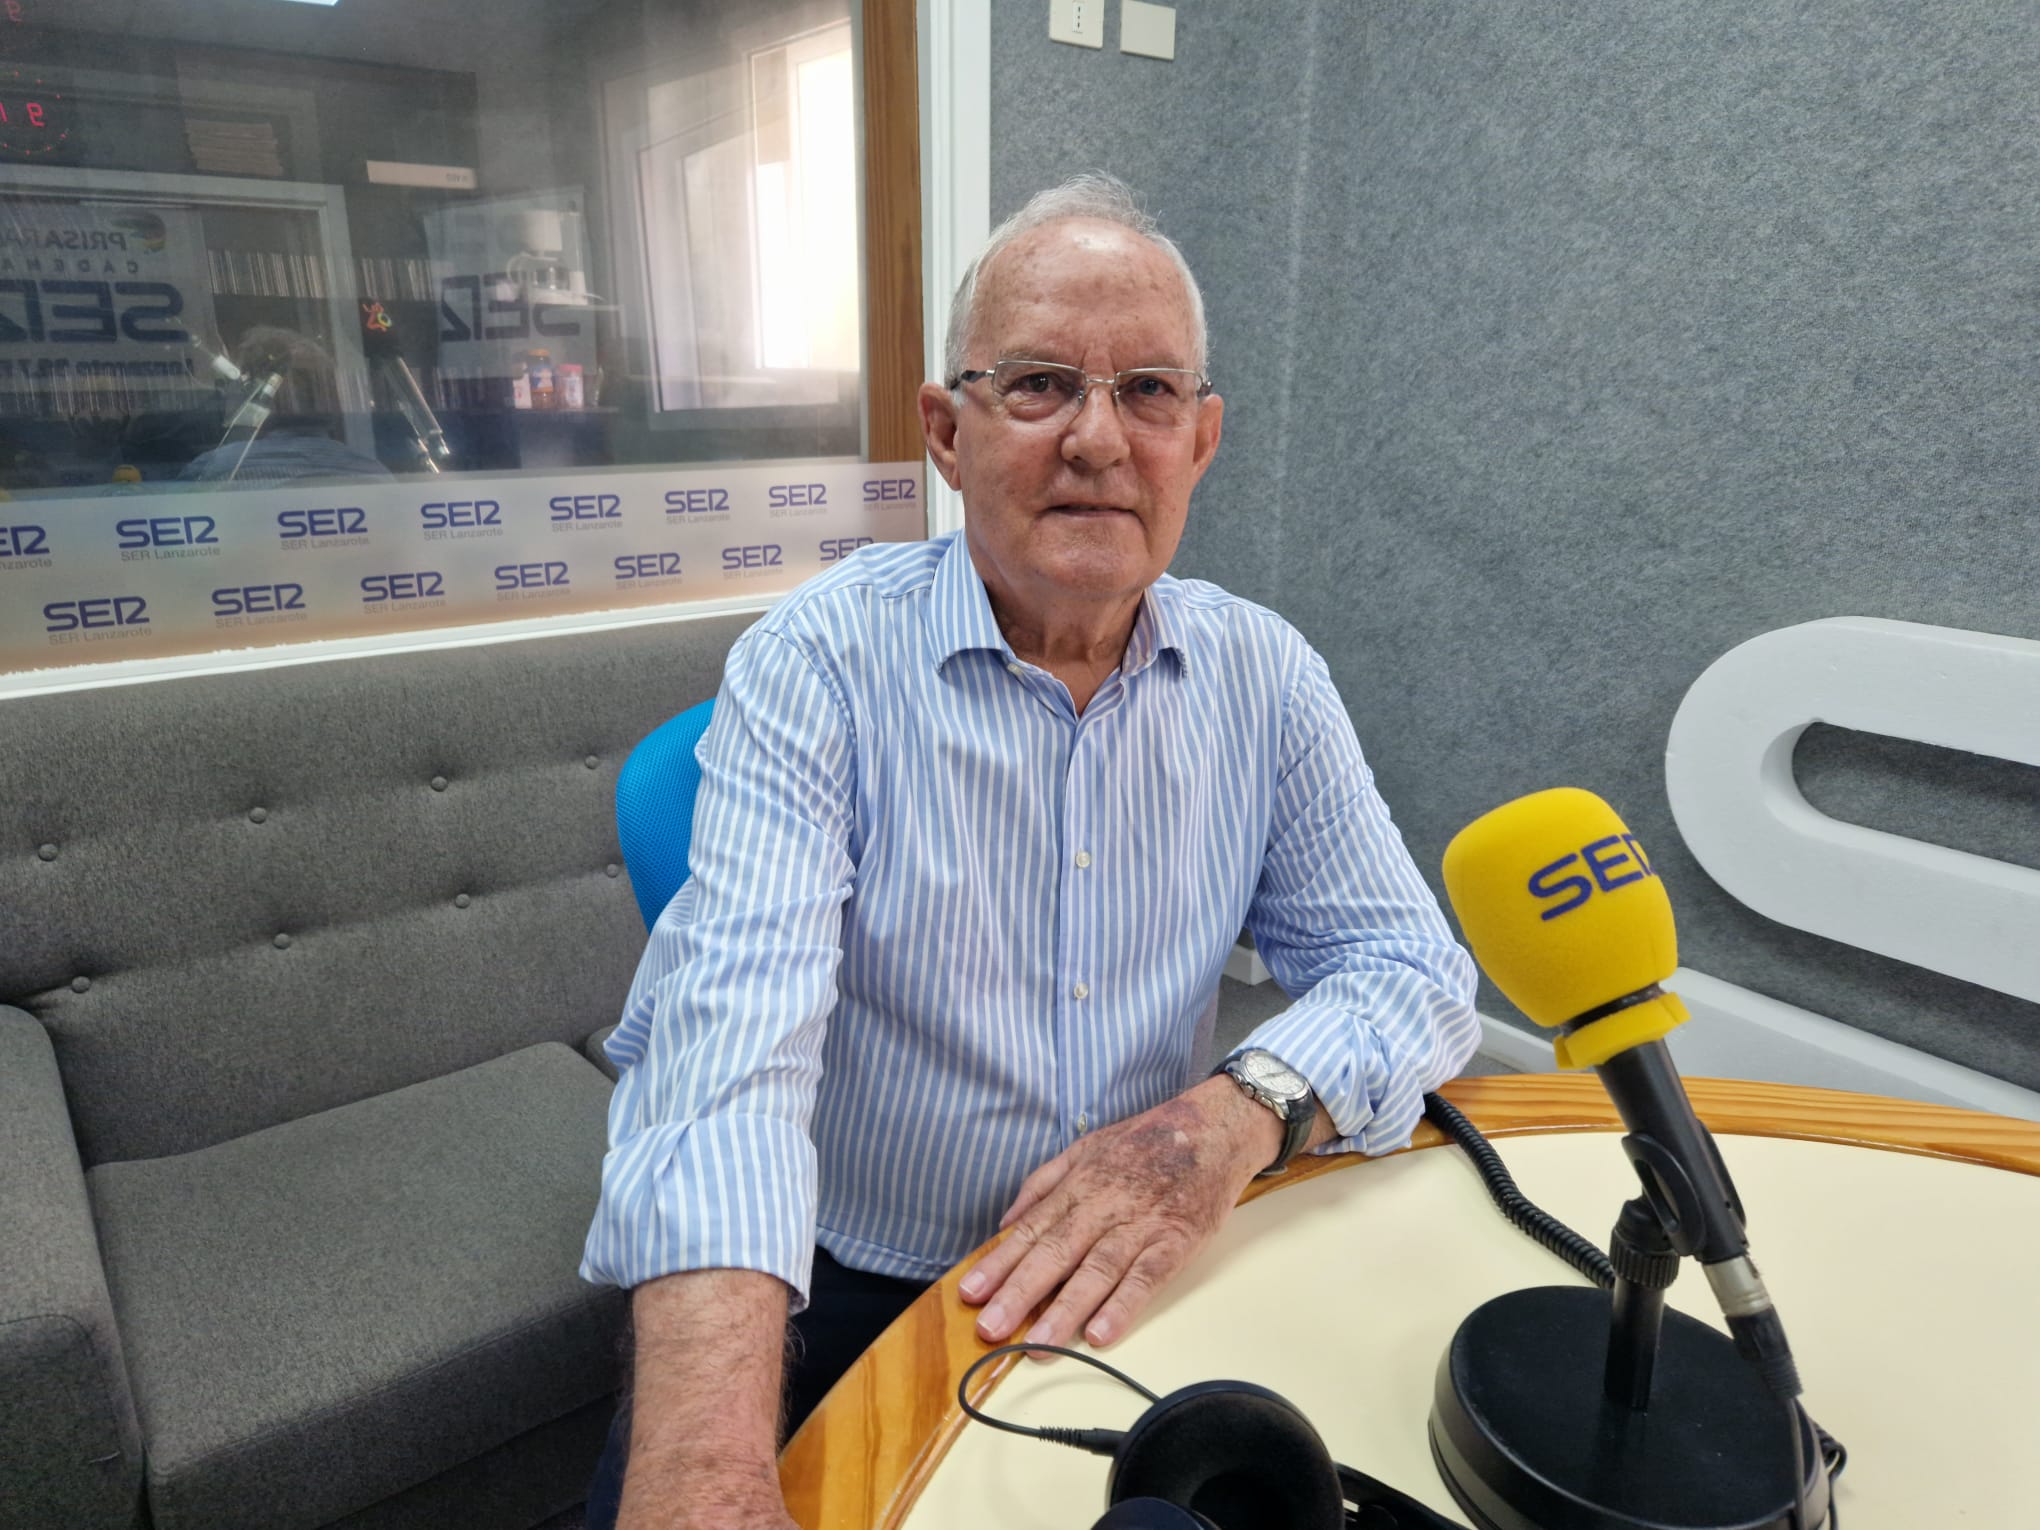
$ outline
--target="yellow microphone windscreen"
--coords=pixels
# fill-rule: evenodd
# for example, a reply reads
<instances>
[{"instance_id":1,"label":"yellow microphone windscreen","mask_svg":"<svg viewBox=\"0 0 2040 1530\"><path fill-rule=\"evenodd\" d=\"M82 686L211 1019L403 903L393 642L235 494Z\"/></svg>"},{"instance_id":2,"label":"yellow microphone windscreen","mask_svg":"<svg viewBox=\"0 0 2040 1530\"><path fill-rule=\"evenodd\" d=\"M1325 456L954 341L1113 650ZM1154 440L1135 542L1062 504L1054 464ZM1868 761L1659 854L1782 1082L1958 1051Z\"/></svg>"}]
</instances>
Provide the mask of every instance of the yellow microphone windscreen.
<instances>
[{"instance_id":1,"label":"yellow microphone windscreen","mask_svg":"<svg viewBox=\"0 0 2040 1530\"><path fill-rule=\"evenodd\" d=\"M1641 845L1604 800L1579 788L1554 788L1517 799L1487 813L1461 830L1447 848L1442 868L1448 895L1472 953L1484 971L1519 1009L1541 1026L1557 1027L1590 1010L1669 978L1677 964L1676 934L1669 900Z\"/></svg>"}]
</instances>

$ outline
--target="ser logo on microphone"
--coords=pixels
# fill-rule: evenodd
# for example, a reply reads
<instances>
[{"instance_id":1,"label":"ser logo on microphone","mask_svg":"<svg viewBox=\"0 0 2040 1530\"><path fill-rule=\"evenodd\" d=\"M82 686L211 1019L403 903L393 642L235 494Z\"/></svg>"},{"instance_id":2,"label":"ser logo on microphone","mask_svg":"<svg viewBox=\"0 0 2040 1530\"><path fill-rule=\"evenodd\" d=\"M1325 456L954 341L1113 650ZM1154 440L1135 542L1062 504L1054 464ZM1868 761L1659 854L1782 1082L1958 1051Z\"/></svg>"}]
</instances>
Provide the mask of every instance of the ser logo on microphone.
<instances>
[{"instance_id":1,"label":"ser logo on microphone","mask_svg":"<svg viewBox=\"0 0 2040 1530\"><path fill-rule=\"evenodd\" d=\"M1598 889L1603 894L1656 875L1635 835L1624 834L1601 837L1532 873L1526 888L1539 901L1561 898L1565 900L1541 911L1540 920L1549 921L1586 904Z\"/></svg>"}]
</instances>

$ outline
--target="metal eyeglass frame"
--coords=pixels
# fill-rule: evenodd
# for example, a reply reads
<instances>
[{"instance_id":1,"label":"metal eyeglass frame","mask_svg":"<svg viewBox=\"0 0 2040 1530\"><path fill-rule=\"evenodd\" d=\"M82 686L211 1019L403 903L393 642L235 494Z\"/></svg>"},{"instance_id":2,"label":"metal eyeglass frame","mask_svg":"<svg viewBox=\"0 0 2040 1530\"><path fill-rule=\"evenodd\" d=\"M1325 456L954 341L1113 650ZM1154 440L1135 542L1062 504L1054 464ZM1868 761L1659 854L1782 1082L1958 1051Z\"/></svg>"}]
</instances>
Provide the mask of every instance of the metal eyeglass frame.
<instances>
[{"instance_id":1,"label":"metal eyeglass frame","mask_svg":"<svg viewBox=\"0 0 2040 1530\"><path fill-rule=\"evenodd\" d=\"M948 382L950 391L957 391L964 384L992 377L999 367L1011 364L1023 365L1059 373L1078 380L1073 412L1080 414L1086 404L1091 384L1105 384L1110 386L1115 407L1120 407L1120 391L1130 381L1146 376L1189 376L1198 380L1194 398L1200 401L1212 395L1214 384L1208 376L1191 368L1145 367L1124 369L1110 376L1092 376L1073 364L1048 361L1025 357L1000 357L987 369L964 369Z\"/></svg>"}]
</instances>

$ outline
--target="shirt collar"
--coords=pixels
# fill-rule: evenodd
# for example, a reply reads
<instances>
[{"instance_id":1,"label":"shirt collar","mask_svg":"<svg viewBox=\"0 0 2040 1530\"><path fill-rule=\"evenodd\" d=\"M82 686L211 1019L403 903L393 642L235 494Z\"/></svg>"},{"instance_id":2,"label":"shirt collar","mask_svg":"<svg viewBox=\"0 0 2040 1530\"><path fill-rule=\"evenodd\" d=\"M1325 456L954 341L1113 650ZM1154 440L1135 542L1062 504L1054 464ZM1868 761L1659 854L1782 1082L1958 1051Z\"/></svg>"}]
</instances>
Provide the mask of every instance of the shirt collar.
<instances>
[{"instance_id":1,"label":"shirt collar","mask_svg":"<svg viewBox=\"0 0 2040 1530\"><path fill-rule=\"evenodd\" d=\"M1139 673L1153 663L1157 656L1165 652L1174 653L1179 672L1187 672L1188 654L1181 638L1180 614L1175 611L1177 595L1176 582L1164 573L1145 593L1121 666L1122 675L1129 677Z\"/></svg>"},{"instance_id":2,"label":"shirt collar","mask_svg":"<svg viewBox=\"0 0 2040 1530\"><path fill-rule=\"evenodd\" d=\"M991 611L988 593L972 562L963 531L952 532L933 579L926 629L934 666L938 671L957 653L987 649L1009 662L1016 660ZM1187 652L1180 635L1180 619L1174 611L1177 582L1165 574L1144 594L1119 672L1129 677L1145 669L1163 652L1174 652L1179 669L1187 668Z\"/></svg>"},{"instance_id":3,"label":"shirt collar","mask_svg":"<svg viewBox=\"0 0 2040 1530\"><path fill-rule=\"evenodd\" d=\"M951 532L948 545L936 569L927 619L927 629L933 663L938 670L958 653L974 650L990 650L1010 661L1015 659L991 611L988 595L971 559L963 531Z\"/></svg>"}]
</instances>

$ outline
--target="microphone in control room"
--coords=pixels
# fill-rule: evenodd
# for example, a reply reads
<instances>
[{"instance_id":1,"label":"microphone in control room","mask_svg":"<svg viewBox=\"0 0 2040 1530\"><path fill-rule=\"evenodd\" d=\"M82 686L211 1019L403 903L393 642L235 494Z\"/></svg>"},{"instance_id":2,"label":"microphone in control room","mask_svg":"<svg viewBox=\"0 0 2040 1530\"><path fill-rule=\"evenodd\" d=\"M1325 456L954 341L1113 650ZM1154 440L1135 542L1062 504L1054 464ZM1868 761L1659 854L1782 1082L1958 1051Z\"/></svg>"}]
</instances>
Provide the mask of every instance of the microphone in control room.
<instances>
[{"instance_id":1,"label":"microphone in control room","mask_svg":"<svg viewBox=\"0 0 2040 1530\"><path fill-rule=\"evenodd\" d=\"M1699 1530L1812 1530L1827 1517L1827 1486L1814 1429L1796 1403L1800 1386L1782 1324L1750 1255L1743 1207L1714 1139L1696 1117L1663 1038L1688 1017L1681 1000L1661 986L1678 965L1671 902L1643 847L1608 803L1588 791L1561 787L1511 801L1465 827L1448 846L1443 869L1448 895L1474 957L1496 986L1536 1024L1555 1031L1559 1066L1595 1069L1628 1130L1622 1141L1642 1190L1621 1212L1612 1241L1616 1291L1553 1287L1513 1292L1484 1305L1463 1323L1438 1372L1431 1423L1433 1453L1455 1497L1485 1530L1638 1530L1667 1524ZM1701 1263L1733 1338L1663 1306L1683 1256Z\"/></svg>"},{"instance_id":2,"label":"microphone in control room","mask_svg":"<svg viewBox=\"0 0 2040 1530\"><path fill-rule=\"evenodd\" d=\"M284 380L284 366L253 362L251 371L245 371L227 356L212 350L194 335L186 334L187 343L207 358L209 372L229 391L230 409L216 451L239 442L239 451L224 477L229 480L236 478L254 442L274 413L274 405Z\"/></svg>"},{"instance_id":3,"label":"microphone in control room","mask_svg":"<svg viewBox=\"0 0 2040 1530\"><path fill-rule=\"evenodd\" d=\"M453 450L446 438L440 421L429 403L399 345L394 318L381 301L370 299L360 303L364 355L384 389L390 403L403 420L416 446L417 466L436 475L453 458Z\"/></svg>"}]
</instances>

